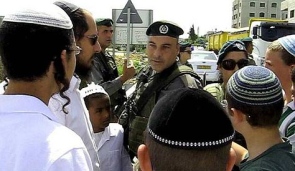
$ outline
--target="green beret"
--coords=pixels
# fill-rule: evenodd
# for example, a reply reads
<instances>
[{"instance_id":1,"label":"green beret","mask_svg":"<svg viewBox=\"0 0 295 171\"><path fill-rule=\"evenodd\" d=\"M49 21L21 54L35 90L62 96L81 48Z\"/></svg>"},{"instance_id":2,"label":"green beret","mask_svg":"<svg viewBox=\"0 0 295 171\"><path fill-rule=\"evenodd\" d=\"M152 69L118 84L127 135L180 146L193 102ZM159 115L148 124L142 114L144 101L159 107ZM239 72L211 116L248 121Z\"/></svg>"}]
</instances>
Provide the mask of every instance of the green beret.
<instances>
[{"instance_id":1,"label":"green beret","mask_svg":"<svg viewBox=\"0 0 295 171\"><path fill-rule=\"evenodd\" d=\"M231 41L227 41L222 47L219 51L218 55L218 59L217 64L220 64L228 53L234 51L241 51L245 52L245 57L248 58L248 54L244 43L242 41L238 40L229 40Z\"/></svg>"},{"instance_id":2,"label":"green beret","mask_svg":"<svg viewBox=\"0 0 295 171\"><path fill-rule=\"evenodd\" d=\"M183 29L176 24L172 22L168 21L157 21L153 23L147 28L146 35L149 36L168 36L172 37L177 38L184 33Z\"/></svg>"},{"instance_id":3,"label":"green beret","mask_svg":"<svg viewBox=\"0 0 295 171\"><path fill-rule=\"evenodd\" d=\"M159 143L173 148L184 149L209 149L221 147L231 143L235 134L235 132L230 120L222 106L210 93L202 89L190 88L182 88L170 91L157 102L152 111L147 126L147 131L154 140ZM209 124L205 122L211 122Z\"/></svg>"},{"instance_id":4,"label":"green beret","mask_svg":"<svg viewBox=\"0 0 295 171\"><path fill-rule=\"evenodd\" d=\"M113 20L109 18L98 18L94 21L96 21L96 25L99 26L103 25L109 27L113 25Z\"/></svg>"},{"instance_id":5,"label":"green beret","mask_svg":"<svg viewBox=\"0 0 295 171\"><path fill-rule=\"evenodd\" d=\"M191 47L191 44L187 42L181 42L179 43L180 45L180 52L184 52L185 51L187 47Z\"/></svg>"},{"instance_id":6,"label":"green beret","mask_svg":"<svg viewBox=\"0 0 295 171\"><path fill-rule=\"evenodd\" d=\"M254 40L250 37L247 37L240 40L243 42L252 42Z\"/></svg>"}]
</instances>

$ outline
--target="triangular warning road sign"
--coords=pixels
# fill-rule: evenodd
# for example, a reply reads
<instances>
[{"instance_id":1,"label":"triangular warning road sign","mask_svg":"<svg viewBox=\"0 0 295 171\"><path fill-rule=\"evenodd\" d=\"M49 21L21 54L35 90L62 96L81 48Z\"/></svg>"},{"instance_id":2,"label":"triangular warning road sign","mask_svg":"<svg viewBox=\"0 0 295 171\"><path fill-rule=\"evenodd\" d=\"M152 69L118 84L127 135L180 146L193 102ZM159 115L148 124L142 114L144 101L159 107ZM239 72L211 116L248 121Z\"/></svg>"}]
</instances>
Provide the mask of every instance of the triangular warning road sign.
<instances>
[{"instance_id":1,"label":"triangular warning road sign","mask_svg":"<svg viewBox=\"0 0 295 171\"><path fill-rule=\"evenodd\" d=\"M130 8L130 23L143 23L143 22L133 4L131 1L132 0L128 0L128 1L123 9L116 22L117 23L126 23L128 22L127 19L128 8Z\"/></svg>"}]
</instances>

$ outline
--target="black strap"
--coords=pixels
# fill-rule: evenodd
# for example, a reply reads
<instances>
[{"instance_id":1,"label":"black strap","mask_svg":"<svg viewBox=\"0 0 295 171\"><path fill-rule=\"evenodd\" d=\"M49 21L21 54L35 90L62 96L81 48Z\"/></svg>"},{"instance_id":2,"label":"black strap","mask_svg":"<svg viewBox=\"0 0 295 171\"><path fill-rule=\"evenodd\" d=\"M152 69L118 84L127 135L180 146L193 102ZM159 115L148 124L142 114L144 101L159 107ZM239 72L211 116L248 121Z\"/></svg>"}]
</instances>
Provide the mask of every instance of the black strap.
<instances>
[{"instance_id":1,"label":"black strap","mask_svg":"<svg viewBox=\"0 0 295 171\"><path fill-rule=\"evenodd\" d=\"M153 83L150 84L143 93L140 97L137 102L137 113L140 113L144 106L151 97L152 96L154 92L158 92L159 91L165 87L176 78L182 75L187 74L188 74L199 80L201 80L200 76L191 70L192 69L187 66L183 65L181 65L173 71L171 75L168 76L168 78L164 77L159 78L157 81L153 80Z\"/></svg>"}]
</instances>

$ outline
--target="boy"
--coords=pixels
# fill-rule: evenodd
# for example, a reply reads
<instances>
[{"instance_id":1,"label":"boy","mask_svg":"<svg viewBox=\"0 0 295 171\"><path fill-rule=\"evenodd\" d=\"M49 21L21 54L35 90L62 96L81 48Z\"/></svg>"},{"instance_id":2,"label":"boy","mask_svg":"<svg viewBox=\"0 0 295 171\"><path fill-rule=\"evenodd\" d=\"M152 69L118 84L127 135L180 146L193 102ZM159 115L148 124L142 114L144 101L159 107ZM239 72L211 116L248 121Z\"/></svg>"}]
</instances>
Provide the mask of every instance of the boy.
<instances>
[{"instance_id":1,"label":"boy","mask_svg":"<svg viewBox=\"0 0 295 171\"><path fill-rule=\"evenodd\" d=\"M132 171L132 166L131 162L130 157L123 145L123 135L124 137L123 129L121 125L117 123L111 123L111 103L110 98L107 92L101 86L94 83L91 83L81 90L81 94L84 99L86 107L89 112L90 119L94 131L94 135L95 141L97 145L99 161L100 161L99 166L101 171L111 170L114 171Z\"/></svg>"},{"instance_id":2,"label":"boy","mask_svg":"<svg viewBox=\"0 0 295 171\"><path fill-rule=\"evenodd\" d=\"M226 99L228 103L228 112L231 117L232 124L236 131L240 132L245 138L247 144L249 157L240 163L240 171L270 170L274 171L291 170L295 170L295 155L291 153L292 147L290 143L287 139L281 138L278 127L281 114L283 110L284 103L281 84L278 78L271 70L261 66L246 66L232 75L227 84Z\"/></svg>"}]
</instances>

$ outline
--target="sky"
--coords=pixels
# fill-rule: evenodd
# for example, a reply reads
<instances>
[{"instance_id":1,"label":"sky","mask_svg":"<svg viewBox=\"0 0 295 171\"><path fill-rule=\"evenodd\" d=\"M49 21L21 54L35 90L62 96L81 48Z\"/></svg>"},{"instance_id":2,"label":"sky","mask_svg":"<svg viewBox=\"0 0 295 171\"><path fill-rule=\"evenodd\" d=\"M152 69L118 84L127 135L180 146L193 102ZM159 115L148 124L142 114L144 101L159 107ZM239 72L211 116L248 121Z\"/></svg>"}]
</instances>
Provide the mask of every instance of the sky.
<instances>
[{"instance_id":1,"label":"sky","mask_svg":"<svg viewBox=\"0 0 295 171\"><path fill-rule=\"evenodd\" d=\"M134 5L136 9L151 10L153 11L153 21L162 20L168 20L176 23L183 28L185 34L181 37L188 37L188 33L193 24L195 29L196 35L199 26L199 35L204 35L208 31L229 29L231 27L232 5L233 0L131 0ZM123 9L126 4L128 0L66 0L90 11L95 18L112 18L112 9ZM0 15L5 15L8 11L16 6L20 6L25 3L44 2L54 2L57 0L0 0Z\"/></svg>"}]
</instances>

